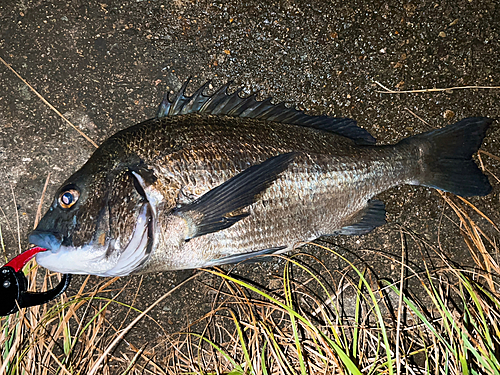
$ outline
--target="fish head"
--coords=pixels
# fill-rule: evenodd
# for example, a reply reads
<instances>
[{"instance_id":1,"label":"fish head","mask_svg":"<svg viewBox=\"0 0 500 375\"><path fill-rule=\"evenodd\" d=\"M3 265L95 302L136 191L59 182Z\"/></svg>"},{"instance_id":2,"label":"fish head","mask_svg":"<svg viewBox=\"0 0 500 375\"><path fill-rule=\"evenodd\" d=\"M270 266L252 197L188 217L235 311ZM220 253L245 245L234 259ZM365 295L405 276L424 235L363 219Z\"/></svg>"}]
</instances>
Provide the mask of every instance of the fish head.
<instances>
[{"instance_id":1,"label":"fish head","mask_svg":"<svg viewBox=\"0 0 500 375\"><path fill-rule=\"evenodd\" d=\"M56 193L52 204L35 229L29 236L29 241L37 246L43 247L49 250L37 255L37 262L42 266L55 272L75 274L91 274L101 276L124 276L138 270L147 259L152 247L154 230L153 210L141 186L145 180L127 166L121 166L110 171L104 170L94 170L85 165L65 182Z\"/></svg>"}]
</instances>

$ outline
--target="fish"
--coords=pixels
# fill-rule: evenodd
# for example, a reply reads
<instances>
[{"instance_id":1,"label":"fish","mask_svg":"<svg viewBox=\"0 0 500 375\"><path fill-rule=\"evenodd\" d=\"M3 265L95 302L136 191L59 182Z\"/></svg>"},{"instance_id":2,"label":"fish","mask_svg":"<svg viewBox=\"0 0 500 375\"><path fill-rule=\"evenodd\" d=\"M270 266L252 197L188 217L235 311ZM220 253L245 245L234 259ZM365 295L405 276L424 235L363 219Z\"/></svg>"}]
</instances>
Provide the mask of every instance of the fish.
<instances>
[{"instance_id":1,"label":"fish","mask_svg":"<svg viewBox=\"0 0 500 375\"><path fill-rule=\"evenodd\" d=\"M492 189L488 179L473 160L493 120L485 117L470 117L439 129L412 136L392 145L377 145L374 137L350 118L310 115L282 103L274 104L270 98L260 101L255 94L243 98L240 88L230 94L228 82L210 95L205 95L209 82L190 95L186 94L187 80L177 93L168 93L162 101L156 117L116 133L101 144L82 167L69 177L57 191L49 208L29 237L29 243L48 249L35 255L38 264L54 272L97 275L106 277L218 266L265 258L269 254L281 254L322 236L339 235L363 235L385 223L385 205L375 197L384 191L400 184L421 185L465 196L486 196Z\"/></svg>"}]
</instances>

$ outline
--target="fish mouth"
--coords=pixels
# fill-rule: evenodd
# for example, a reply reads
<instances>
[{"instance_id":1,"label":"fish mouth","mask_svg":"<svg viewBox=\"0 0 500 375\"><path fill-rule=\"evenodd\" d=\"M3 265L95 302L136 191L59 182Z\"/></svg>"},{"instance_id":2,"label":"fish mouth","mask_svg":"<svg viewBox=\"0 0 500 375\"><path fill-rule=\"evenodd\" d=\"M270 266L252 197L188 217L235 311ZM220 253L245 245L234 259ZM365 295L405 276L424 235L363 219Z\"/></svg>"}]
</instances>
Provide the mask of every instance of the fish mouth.
<instances>
[{"instance_id":1,"label":"fish mouth","mask_svg":"<svg viewBox=\"0 0 500 375\"><path fill-rule=\"evenodd\" d=\"M57 233L42 231L34 230L29 236L29 242L37 246L53 251L57 251L61 247L62 243L62 237Z\"/></svg>"},{"instance_id":2,"label":"fish mouth","mask_svg":"<svg viewBox=\"0 0 500 375\"><path fill-rule=\"evenodd\" d=\"M103 245L97 241L77 247L64 245L57 235L51 232L35 231L30 234L29 241L37 246L44 247L50 250L42 253L38 253L36 257L38 264L54 272L74 274L87 274L108 277L125 276L138 271L148 258L153 245L153 229L152 210L147 202L140 209L133 233L127 245L122 249L118 248L115 240L107 239Z\"/></svg>"}]
</instances>

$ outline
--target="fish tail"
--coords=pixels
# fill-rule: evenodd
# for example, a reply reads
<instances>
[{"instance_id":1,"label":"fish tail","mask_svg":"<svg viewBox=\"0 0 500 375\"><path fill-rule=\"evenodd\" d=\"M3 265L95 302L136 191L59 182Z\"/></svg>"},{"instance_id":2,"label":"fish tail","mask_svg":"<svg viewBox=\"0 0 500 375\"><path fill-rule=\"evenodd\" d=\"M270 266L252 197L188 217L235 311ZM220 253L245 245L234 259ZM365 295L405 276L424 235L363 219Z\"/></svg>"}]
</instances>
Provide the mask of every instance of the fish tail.
<instances>
[{"instance_id":1,"label":"fish tail","mask_svg":"<svg viewBox=\"0 0 500 375\"><path fill-rule=\"evenodd\" d=\"M494 120L484 117L470 117L449 126L405 139L400 144L417 146L420 157L419 162L419 174L411 183L430 187L446 191L462 196L484 196L490 193L492 188L487 177L478 167L471 156L478 151L489 127Z\"/></svg>"}]
</instances>

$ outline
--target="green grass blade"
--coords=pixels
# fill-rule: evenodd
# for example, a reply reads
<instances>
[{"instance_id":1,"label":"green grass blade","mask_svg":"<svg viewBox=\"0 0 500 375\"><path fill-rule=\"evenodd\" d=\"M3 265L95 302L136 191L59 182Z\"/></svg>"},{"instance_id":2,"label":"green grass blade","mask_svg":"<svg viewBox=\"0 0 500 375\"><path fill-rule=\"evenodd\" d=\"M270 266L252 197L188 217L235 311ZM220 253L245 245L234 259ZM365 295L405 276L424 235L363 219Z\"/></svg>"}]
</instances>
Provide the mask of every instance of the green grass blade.
<instances>
[{"instance_id":1,"label":"green grass blade","mask_svg":"<svg viewBox=\"0 0 500 375\"><path fill-rule=\"evenodd\" d=\"M292 313L290 319L293 335L301 372L302 375L307 375L302 351L302 347L300 341L298 329L295 317ZM284 269L284 288L285 300L290 311L294 311L293 300L290 282L290 264L291 263L287 262Z\"/></svg>"},{"instance_id":2,"label":"green grass blade","mask_svg":"<svg viewBox=\"0 0 500 375\"><path fill-rule=\"evenodd\" d=\"M362 292L363 284L362 279L360 279L358 285L356 293L355 313L354 320L353 336L352 345L352 356L357 359L359 359L358 352L358 339L360 323L361 304L362 298ZM366 270L362 272L364 277Z\"/></svg>"},{"instance_id":3,"label":"green grass blade","mask_svg":"<svg viewBox=\"0 0 500 375\"><path fill-rule=\"evenodd\" d=\"M242 367L238 364L221 348L216 344L204 336L196 333L189 332L184 334L189 335L191 335L200 339L201 340L205 341L207 343L211 346L224 357L227 361L231 363L234 368L234 371L238 371L239 373L244 374L244 371Z\"/></svg>"},{"instance_id":4,"label":"green grass blade","mask_svg":"<svg viewBox=\"0 0 500 375\"><path fill-rule=\"evenodd\" d=\"M233 318L238 334L238 335L245 359L248 366L251 374L255 374L255 373L249 353L246 344L244 335L240 325L236 316L233 311L229 310L229 311Z\"/></svg>"},{"instance_id":5,"label":"green grass blade","mask_svg":"<svg viewBox=\"0 0 500 375\"><path fill-rule=\"evenodd\" d=\"M291 309L285 304L279 301L268 294L250 284L218 271L210 269L205 269L205 271L223 278L248 289L260 295L288 312L289 314L294 315L297 320L302 322L306 326L324 339L336 353L339 357L343 364L352 374L361 375L361 373L357 367L352 361L348 355L343 349L343 348L326 336L305 318L292 309Z\"/></svg>"},{"instance_id":6,"label":"green grass blade","mask_svg":"<svg viewBox=\"0 0 500 375\"><path fill-rule=\"evenodd\" d=\"M265 357L267 342L266 340L263 344L263 346L261 352L261 370L263 375L268 375L268 372L266 366L266 355Z\"/></svg>"}]
</instances>

